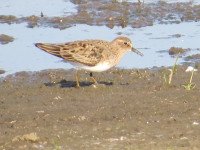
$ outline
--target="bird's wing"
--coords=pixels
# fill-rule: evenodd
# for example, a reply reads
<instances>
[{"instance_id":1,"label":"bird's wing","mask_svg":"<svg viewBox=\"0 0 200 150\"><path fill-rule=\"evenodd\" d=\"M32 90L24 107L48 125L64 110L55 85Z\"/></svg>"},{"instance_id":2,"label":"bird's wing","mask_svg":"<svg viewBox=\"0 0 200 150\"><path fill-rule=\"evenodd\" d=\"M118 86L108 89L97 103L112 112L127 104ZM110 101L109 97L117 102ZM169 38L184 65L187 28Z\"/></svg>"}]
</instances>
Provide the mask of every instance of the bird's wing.
<instances>
[{"instance_id":1,"label":"bird's wing","mask_svg":"<svg viewBox=\"0 0 200 150\"><path fill-rule=\"evenodd\" d=\"M106 49L107 42L105 41L101 41L100 45L99 42L100 41L92 40L89 40L85 41L79 41L71 42L60 44L56 44L38 43L34 44L39 48L49 53L59 57L63 58L68 61L81 63L90 66L94 66L98 63L99 63L103 56L102 54L104 50L105 49Z\"/></svg>"},{"instance_id":2,"label":"bird's wing","mask_svg":"<svg viewBox=\"0 0 200 150\"><path fill-rule=\"evenodd\" d=\"M69 61L81 63L90 66L94 66L101 61L102 57L103 57L102 53L103 53L104 48L102 44L99 44L94 40L90 41L83 41L71 42L60 45L62 48L60 52L61 57Z\"/></svg>"}]
</instances>

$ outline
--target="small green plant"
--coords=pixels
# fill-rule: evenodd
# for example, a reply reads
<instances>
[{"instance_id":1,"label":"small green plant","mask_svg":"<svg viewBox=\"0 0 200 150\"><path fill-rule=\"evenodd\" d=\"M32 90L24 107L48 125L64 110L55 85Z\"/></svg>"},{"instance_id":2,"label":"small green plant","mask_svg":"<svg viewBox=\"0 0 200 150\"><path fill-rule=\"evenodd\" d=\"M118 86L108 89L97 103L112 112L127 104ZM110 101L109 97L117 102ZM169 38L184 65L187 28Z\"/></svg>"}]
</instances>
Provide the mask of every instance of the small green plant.
<instances>
[{"instance_id":1,"label":"small green plant","mask_svg":"<svg viewBox=\"0 0 200 150\"><path fill-rule=\"evenodd\" d=\"M195 88L196 86L196 84L193 84L192 81L195 69L196 68L193 68L190 78L189 83L185 85L182 86L187 90L190 90ZM195 64L194 65L195 67Z\"/></svg>"},{"instance_id":2,"label":"small green plant","mask_svg":"<svg viewBox=\"0 0 200 150\"><path fill-rule=\"evenodd\" d=\"M179 53L176 58L175 62L171 70L170 69L170 73L168 83L170 86L172 79L173 75L175 71L177 62L179 57L180 53Z\"/></svg>"},{"instance_id":3,"label":"small green plant","mask_svg":"<svg viewBox=\"0 0 200 150\"><path fill-rule=\"evenodd\" d=\"M169 69L170 73L168 79L168 84L170 85L172 81L172 78L176 68L176 66L180 53L179 53L176 58L175 62L172 68L173 69ZM162 71L164 82L165 83L167 83L167 78L165 73L163 72Z\"/></svg>"},{"instance_id":4,"label":"small green plant","mask_svg":"<svg viewBox=\"0 0 200 150\"><path fill-rule=\"evenodd\" d=\"M139 4L143 3L144 5L144 0L143 1L142 3L141 0L138 0L138 4Z\"/></svg>"},{"instance_id":5,"label":"small green plant","mask_svg":"<svg viewBox=\"0 0 200 150\"><path fill-rule=\"evenodd\" d=\"M55 142L53 139L52 143L54 147L56 150L60 150L60 146L56 143Z\"/></svg>"},{"instance_id":6,"label":"small green plant","mask_svg":"<svg viewBox=\"0 0 200 150\"><path fill-rule=\"evenodd\" d=\"M166 74L163 72L162 72L165 85L167 82Z\"/></svg>"}]
</instances>

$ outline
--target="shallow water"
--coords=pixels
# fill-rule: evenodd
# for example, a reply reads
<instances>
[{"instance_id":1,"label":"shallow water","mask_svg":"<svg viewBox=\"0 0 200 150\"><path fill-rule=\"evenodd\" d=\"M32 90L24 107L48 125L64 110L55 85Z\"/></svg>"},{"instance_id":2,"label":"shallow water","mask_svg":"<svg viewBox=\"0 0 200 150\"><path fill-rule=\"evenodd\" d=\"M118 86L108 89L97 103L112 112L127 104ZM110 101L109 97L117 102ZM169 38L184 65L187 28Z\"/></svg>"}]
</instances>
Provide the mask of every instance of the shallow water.
<instances>
[{"instance_id":1,"label":"shallow water","mask_svg":"<svg viewBox=\"0 0 200 150\"><path fill-rule=\"evenodd\" d=\"M141 51L145 55L141 57L133 53L127 53L116 67L132 69L130 68L150 68L154 66L170 66L174 64L175 58L168 55L168 50L172 47L190 48L191 50L184 55L183 57L200 52L198 51L199 46L198 44L200 32L199 28L200 24L199 22L183 22L179 24L166 24L168 25L155 24L152 26L140 28L138 29L130 27L123 28L119 27L115 27L111 29L105 26L91 26L83 24L78 24L64 30L57 29L49 27L43 27L27 28L27 23L13 24L0 24L1 34L6 34L15 38L14 42L4 45L0 45L0 68L6 71L5 75L21 71L36 71L46 69L62 68L69 69L74 67L67 63L64 63L61 59L44 52L34 46L34 43L40 42L45 43L60 43L78 40L89 39L102 39L110 41L119 36L127 36L132 40L134 47ZM25 1L23 0L19 1L19 3L12 3L11 1L0 2L0 12L1 14L24 15L38 14L43 10L45 14L50 16L66 14L66 12L70 13L76 12L74 5L69 2L64 6L60 7L64 1L57 1L54 6L55 1L50 1L46 12L45 12L41 4L40 7L31 7L31 10L26 9L23 11L17 7ZM28 5L34 6L40 1L35 1ZM178 61L179 64L185 62L181 57ZM66 5L68 5L72 9L66 10ZM177 33L181 37L176 37ZM13 8L18 10L15 12ZM54 8L59 7L59 10Z\"/></svg>"},{"instance_id":2,"label":"shallow water","mask_svg":"<svg viewBox=\"0 0 200 150\"><path fill-rule=\"evenodd\" d=\"M192 48L191 52L187 54L198 52L198 43L199 31L200 23L181 23L183 24L159 25L155 25L151 27L146 27L139 29L133 29L128 27L123 29L119 27L115 27L114 29L110 29L104 26L98 27L94 26L82 25L77 25L68 29L60 31L59 29L49 28L26 28L26 24L16 24L10 25L4 24L0 24L0 28L7 34L15 37L15 41L6 45L1 45L0 58L0 68L5 70L9 73L13 73L19 71L27 70L28 71L33 71L52 68L65 68L67 69L72 67L70 64L62 62L62 59L56 57L42 51L35 47L33 43L39 42L52 43L60 43L70 41L86 39L104 39L109 41L113 39L117 36L120 31L122 36L127 36L132 40L134 47L140 50L144 54L143 58L133 53L127 53L123 58L117 67L130 68L141 68L157 66L168 66L173 65L175 58L171 57L168 53L168 51L172 46L185 48ZM183 35L179 38L173 37L174 34L180 34ZM184 62L180 58L179 63Z\"/></svg>"},{"instance_id":3,"label":"shallow water","mask_svg":"<svg viewBox=\"0 0 200 150\"><path fill-rule=\"evenodd\" d=\"M40 15L42 11L45 15L50 16L59 16L77 12L76 8L75 10L75 4L74 6L71 2L67 2L67 3L63 0L41 0L43 1L37 0L1 0L0 3L0 15L14 15L18 17L23 16ZM22 6L24 7L21 7Z\"/></svg>"}]
</instances>

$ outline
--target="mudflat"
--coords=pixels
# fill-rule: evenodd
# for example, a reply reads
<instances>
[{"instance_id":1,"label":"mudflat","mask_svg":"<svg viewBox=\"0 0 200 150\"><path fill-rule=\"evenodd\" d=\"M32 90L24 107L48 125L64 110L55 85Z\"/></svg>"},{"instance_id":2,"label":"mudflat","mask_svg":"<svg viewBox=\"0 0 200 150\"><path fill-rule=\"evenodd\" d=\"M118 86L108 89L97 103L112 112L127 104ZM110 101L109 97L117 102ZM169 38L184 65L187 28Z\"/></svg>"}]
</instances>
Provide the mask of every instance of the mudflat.
<instances>
[{"instance_id":1,"label":"mudflat","mask_svg":"<svg viewBox=\"0 0 200 150\"><path fill-rule=\"evenodd\" d=\"M170 72L167 68L137 69L127 70L119 69L115 68L106 72L93 74L100 84L96 86L91 82L88 73L81 71L79 75L80 79L80 88L75 88L76 84L74 76L75 70L46 70L39 72L20 72L1 78L0 83L0 149L30 149L28 150L37 149L85 149L89 150L108 149L144 150L148 149L165 150L196 150L200 148L200 91L199 72L194 72L192 81L190 85L191 72L185 72L188 66L176 66L172 79L171 84L167 83ZM186 90L186 86L192 88Z\"/></svg>"}]
</instances>

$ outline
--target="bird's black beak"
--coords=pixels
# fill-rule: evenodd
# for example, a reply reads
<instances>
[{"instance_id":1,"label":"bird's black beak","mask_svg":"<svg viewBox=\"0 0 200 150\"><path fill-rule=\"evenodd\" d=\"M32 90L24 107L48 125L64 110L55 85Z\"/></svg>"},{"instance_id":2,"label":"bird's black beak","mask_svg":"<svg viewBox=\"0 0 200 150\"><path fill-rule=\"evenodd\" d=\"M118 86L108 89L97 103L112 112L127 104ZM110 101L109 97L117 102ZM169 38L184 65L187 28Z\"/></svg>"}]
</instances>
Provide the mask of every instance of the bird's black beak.
<instances>
[{"instance_id":1,"label":"bird's black beak","mask_svg":"<svg viewBox=\"0 0 200 150\"><path fill-rule=\"evenodd\" d=\"M142 53L136 49L134 48L132 48L132 51L141 56L144 56L143 53Z\"/></svg>"}]
</instances>

